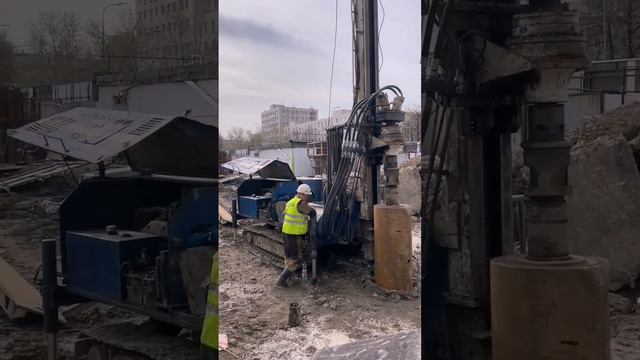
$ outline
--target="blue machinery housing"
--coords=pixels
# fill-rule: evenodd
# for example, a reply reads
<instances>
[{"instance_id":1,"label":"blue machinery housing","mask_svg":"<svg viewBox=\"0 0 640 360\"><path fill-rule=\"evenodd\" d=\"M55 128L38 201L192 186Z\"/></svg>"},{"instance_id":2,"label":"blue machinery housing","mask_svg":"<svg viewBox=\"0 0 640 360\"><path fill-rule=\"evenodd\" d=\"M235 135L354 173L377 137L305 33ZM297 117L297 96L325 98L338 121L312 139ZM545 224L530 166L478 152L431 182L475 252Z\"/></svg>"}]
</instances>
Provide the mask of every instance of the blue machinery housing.
<instances>
[{"instance_id":1,"label":"blue machinery housing","mask_svg":"<svg viewBox=\"0 0 640 360\"><path fill-rule=\"evenodd\" d=\"M87 299L118 305L166 322L195 330L200 328L202 314L196 314L190 308L180 266L181 255L187 250L202 247L210 248L210 255L217 246L218 237L217 212L217 190L216 185L145 177L96 179L83 181L67 198L60 207L61 227L61 270L67 285L59 287L63 292ZM106 232L106 226L115 225L118 230L114 233ZM156 227L147 227L155 223Z\"/></svg>"},{"instance_id":2,"label":"blue machinery housing","mask_svg":"<svg viewBox=\"0 0 640 360\"><path fill-rule=\"evenodd\" d=\"M297 188L302 183L308 184L311 188L314 195L313 201L321 210L316 220L320 223L323 216L327 214L328 209L323 209L324 192L321 178L300 178L296 180L288 180L256 178L251 178L242 182L237 190L237 215L241 218L246 218L260 221L280 229L282 224L282 215L286 202L295 196ZM317 230L318 248L335 244L353 244L354 240L343 235L335 236L318 225ZM358 218L354 217L353 227L358 227ZM359 204L355 204L354 214L359 212Z\"/></svg>"},{"instance_id":3,"label":"blue machinery housing","mask_svg":"<svg viewBox=\"0 0 640 360\"><path fill-rule=\"evenodd\" d=\"M183 117L78 107L10 131L9 136L49 151L98 165L99 177L80 182L60 206L60 242L43 241L43 306L45 310L45 333L52 334L57 331L57 306L86 301L96 301L117 306L175 326L199 331L202 323L206 293L201 287L202 280L209 277L212 257L218 247L217 207L218 147L218 128L214 126ZM125 157L133 175L127 177L106 177L105 161L119 155Z\"/></svg>"}]
</instances>

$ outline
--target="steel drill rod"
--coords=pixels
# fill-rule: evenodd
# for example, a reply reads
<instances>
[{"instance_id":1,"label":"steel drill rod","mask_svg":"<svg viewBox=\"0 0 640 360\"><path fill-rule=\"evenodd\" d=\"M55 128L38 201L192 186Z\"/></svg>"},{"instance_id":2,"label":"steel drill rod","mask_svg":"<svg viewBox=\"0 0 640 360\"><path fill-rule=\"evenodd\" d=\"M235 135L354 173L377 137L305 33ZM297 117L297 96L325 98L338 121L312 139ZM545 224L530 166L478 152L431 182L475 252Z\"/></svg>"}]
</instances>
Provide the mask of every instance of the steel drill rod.
<instances>
[{"instance_id":1,"label":"steel drill rod","mask_svg":"<svg viewBox=\"0 0 640 360\"><path fill-rule=\"evenodd\" d=\"M56 298L57 277L56 258L56 239L46 239L42 241L42 266L43 280L42 285L43 317L43 328L45 336L47 357L48 360L55 360L57 357L57 341L58 319L58 310Z\"/></svg>"},{"instance_id":2,"label":"steel drill rod","mask_svg":"<svg viewBox=\"0 0 640 360\"><path fill-rule=\"evenodd\" d=\"M237 226L238 228L237 219L237 199L233 199L232 202L232 210L231 208L232 214L232 220L233 236L234 242L237 238Z\"/></svg>"}]
</instances>

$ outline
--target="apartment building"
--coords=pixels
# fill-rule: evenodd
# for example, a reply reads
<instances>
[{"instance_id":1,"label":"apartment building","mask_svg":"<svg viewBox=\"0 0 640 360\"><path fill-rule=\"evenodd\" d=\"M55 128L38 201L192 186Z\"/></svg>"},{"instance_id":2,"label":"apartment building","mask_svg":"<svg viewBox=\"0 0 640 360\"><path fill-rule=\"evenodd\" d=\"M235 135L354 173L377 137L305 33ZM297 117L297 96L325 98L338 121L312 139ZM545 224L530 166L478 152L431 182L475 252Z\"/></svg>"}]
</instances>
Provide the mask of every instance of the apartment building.
<instances>
[{"instance_id":1,"label":"apartment building","mask_svg":"<svg viewBox=\"0 0 640 360\"><path fill-rule=\"evenodd\" d=\"M177 58L206 63L213 62L217 59L217 16L218 0L136 0L137 30L143 39L141 52L141 56L164 58Z\"/></svg>"},{"instance_id":2,"label":"apartment building","mask_svg":"<svg viewBox=\"0 0 640 360\"><path fill-rule=\"evenodd\" d=\"M326 131L328 128L346 123L351 113L351 110L343 109L339 109L332 112L331 117L323 118L318 120L295 124L290 127L288 132L290 139L302 141L326 141Z\"/></svg>"},{"instance_id":3,"label":"apartment building","mask_svg":"<svg viewBox=\"0 0 640 360\"><path fill-rule=\"evenodd\" d=\"M318 110L311 107L307 108L291 107L282 105L272 104L268 110L262 112L261 117L263 138L266 140L272 140L277 141L284 140L288 140L289 136L289 128L295 125L307 122L317 121L318 115Z\"/></svg>"}]
</instances>

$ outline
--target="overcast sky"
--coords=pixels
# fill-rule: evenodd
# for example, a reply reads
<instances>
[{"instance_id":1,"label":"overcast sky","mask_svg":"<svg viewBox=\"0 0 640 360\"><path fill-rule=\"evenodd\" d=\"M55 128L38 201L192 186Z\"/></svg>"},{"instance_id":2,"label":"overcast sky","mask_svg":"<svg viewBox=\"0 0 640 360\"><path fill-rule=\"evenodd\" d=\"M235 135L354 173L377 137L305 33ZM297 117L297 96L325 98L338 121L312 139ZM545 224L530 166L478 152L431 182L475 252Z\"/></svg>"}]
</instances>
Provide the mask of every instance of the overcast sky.
<instances>
[{"instance_id":1,"label":"overcast sky","mask_svg":"<svg viewBox=\"0 0 640 360\"><path fill-rule=\"evenodd\" d=\"M4 31L8 33L10 39L18 48L18 52L22 49L28 49L23 45L28 45L29 41L29 27L30 21L36 18L39 11L59 10L75 13L83 23L90 19L101 19L102 10L106 5L123 1L128 3L129 8L133 11L135 0L0 0L0 24L7 24L12 25L8 28L4 27L0 27L0 31ZM105 32L108 32L118 25L120 17L119 12L128 10L127 6L119 6L121 7L109 8L105 13Z\"/></svg>"},{"instance_id":2,"label":"overcast sky","mask_svg":"<svg viewBox=\"0 0 640 360\"><path fill-rule=\"evenodd\" d=\"M329 90L335 19L335 2L328 0L220 0L220 125L222 134L226 134L231 127L238 126L255 130L260 124L260 113L274 103L304 107L313 107L319 109L319 118L327 117L329 112ZM420 0L381 0L386 12L380 38L384 59L380 76L380 85L395 84L402 89L406 97L405 104L420 106ZM352 102L352 44L350 0L338 0L338 31L332 101L331 107L351 108ZM381 9L378 22L382 21Z\"/></svg>"}]
</instances>

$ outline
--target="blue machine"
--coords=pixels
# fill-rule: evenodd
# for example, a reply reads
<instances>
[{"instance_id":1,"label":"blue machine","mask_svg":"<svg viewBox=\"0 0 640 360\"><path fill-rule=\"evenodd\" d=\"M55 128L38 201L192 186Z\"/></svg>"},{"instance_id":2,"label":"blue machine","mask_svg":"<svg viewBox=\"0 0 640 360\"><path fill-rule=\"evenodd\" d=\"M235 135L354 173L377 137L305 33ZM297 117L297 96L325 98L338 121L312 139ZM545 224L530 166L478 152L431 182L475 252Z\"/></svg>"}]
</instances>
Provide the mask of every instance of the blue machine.
<instances>
[{"instance_id":1,"label":"blue machine","mask_svg":"<svg viewBox=\"0 0 640 360\"><path fill-rule=\"evenodd\" d=\"M281 161L255 158L242 158L226 163L221 166L253 176L243 181L237 189L237 214L239 218L253 219L270 225L277 229L281 229L283 212L287 201L294 197L300 184L307 184L311 187L313 195L312 203L317 207L319 215L316 220L320 223L323 212L323 204L325 197L322 179L306 177L296 178L289 166ZM328 233L317 227L317 235L318 247L335 244L350 244L353 239ZM356 229L358 224L356 216L352 227ZM355 214L359 213L358 203L353 210ZM260 177L252 177L257 173Z\"/></svg>"},{"instance_id":2,"label":"blue machine","mask_svg":"<svg viewBox=\"0 0 640 360\"><path fill-rule=\"evenodd\" d=\"M67 278L69 289L73 289L102 298L117 301L126 300L126 279L122 275L124 265L136 262L142 251L147 251L155 256L158 252L158 247L162 240L160 237L149 234L131 231L120 232L115 234L108 234L102 230L82 230L78 231L67 231L66 238ZM88 272L87 269L95 269Z\"/></svg>"},{"instance_id":3,"label":"blue machine","mask_svg":"<svg viewBox=\"0 0 640 360\"><path fill-rule=\"evenodd\" d=\"M208 248L211 255L218 243L217 212L217 189L214 184L192 183L187 181L165 180L154 178L139 177L133 178L94 179L82 182L61 205L61 227L62 271L67 280L66 291L94 300L115 302L141 306L151 311L189 308L185 285L183 281L180 260L182 253L193 248Z\"/></svg>"}]
</instances>

